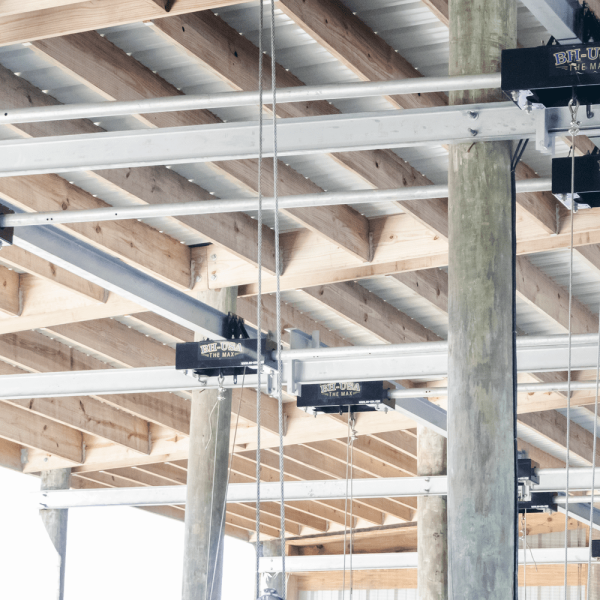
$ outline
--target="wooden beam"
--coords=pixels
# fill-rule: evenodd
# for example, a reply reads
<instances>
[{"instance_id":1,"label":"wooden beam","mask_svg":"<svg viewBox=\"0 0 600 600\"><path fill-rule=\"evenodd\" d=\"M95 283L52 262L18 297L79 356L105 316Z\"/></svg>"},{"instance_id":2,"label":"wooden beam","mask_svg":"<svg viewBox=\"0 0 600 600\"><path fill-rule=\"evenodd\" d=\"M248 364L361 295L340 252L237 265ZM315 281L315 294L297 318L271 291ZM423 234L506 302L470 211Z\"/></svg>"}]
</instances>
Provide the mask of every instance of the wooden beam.
<instances>
[{"instance_id":1,"label":"wooden beam","mask_svg":"<svg viewBox=\"0 0 600 600\"><path fill-rule=\"evenodd\" d=\"M112 317L145 310L140 306L113 293L109 293L105 303L100 303L68 289L49 280L27 274L20 274L20 286L22 293L23 308L20 316L8 317L0 314L0 334L10 333L43 328L49 326L98 318Z\"/></svg>"},{"instance_id":2,"label":"wooden beam","mask_svg":"<svg viewBox=\"0 0 600 600\"><path fill-rule=\"evenodd\" d=\"M323 478L323 472L289 460L285 464L285 480L310 480L335 478L328 475ZM376 503L362 499L354 502L354 517L365 520L376 525L382 524L384 517L380 508L373 507ZM279 473L278 456L271 452L266 452L261 458L261 481L270 482L279 482ZM233 469L240 475L252 478L255 471L255 457L248 453L243 453L234 457ZM338 500L319 501L311 501L311 504L319 504L328 508L344 512L346 508L344 501ZM291 457L298 447L286 448L286 457ZM400 513L403 507L398 507Z\"/></svg>"},{"instance_id":3,"label":"wooden beam","mask_svg":"<svg viewBox=\"0 0 600 600\"><path fill-rule=\"evenodd\" d=\"M333 311L337 314L378 337L382 341L390 343L405 343L429 341L439 341L439 337L399 310L359 284L351 282L345 282L324 286L304 288L303 292Z\"/></svg>"},{"instance_id":4,"label":"wooden beam","mask_svg":"<svg viewBox=\"0 0 600 600\"><path fill-rule=\"evenodd\" d=\"M188 436L176 434L173 430L151 423L150 430L152 441L152 450L150 455L142 455L121 446L96 438L86 439L86 462L78 468L78 472L95 471L167 461L171 462L186 459L188 455ZM292 411L286 407L288 428L284 441L285 446L345 436L346 428L342 423L338 426L330 419L313 419L294 406ZM396 413L360 413L357 420L359 431L365 434L370 434L401 429L412 429L415 425L413 421ZM24 467L25 472L36 472L43 469L63 468L70 465L42 451L31 451ZM251 451L256 449L256 427L249 427L237 433L237 446L245 445L245 450ZM278 436L270 434L261 436L261 447L265 449L278 447ZM110 396L104 398L109 400Z\"/></svg>"},{"instance_id":5,"label":"wooden beam","mask_svg":"<svg viewBox=\"0 0 600 600\"><path fill-rule=\"evenodd\" d=\"M4 439L0 439L0 467L6 468L20 472L22 472L24 459L27 452L27 448L22 448L20 445Z\"/></svg>"},{"instance_id":6,"label":"wooden beam","mask_svg":"<svg viewBox=\"0 0 600 600\"><path fill-rule=\"evenodd\" d=\"M389 467L403 471L408 475L417 476L417 463L416 459L386 443L377 439L377 436L360 436L354 442L354 451L364 454L369 460L375 463L379 461ZM337 442L343 446L347 445L345 439L338 439ZM391 437L405 432L390 432Z\"/></svg>"},{"instance_id":7,"label":"wooden beam","mask_svg":"<svg viewBox=\"0 0 600 600\"><path fill-rule=\"evenodd\" d=\"M334 1L324 3L301 0L278 0L277 5L282 11L344 65L364 81L376 81L422 77L421 73L366 25L349 9L340 2ZM437 106L448 104L445 95L441 93L394 96L389 99L399 108L419 108Z\"/></svg>"},{"instance_id":8,"label":"wooden beam","mask_svg":"<svg viewBox=\"0 0 600 600\"><path fill-rule=\"evenodd\" d=\"M35 332L27 332L19 334L11 334L0 336L0 359L28 372L46 372L111 368L107 364L46 336ZM152 394L94 395L95 398L142 419L171 427L176 431L187 434L189 430L189 401L173 394L156 392Z\"/></svg>"},{"instance_id":9,"label":"wooden beam","mask_svg":"<svg viewBox=\"0 0 600 600\"><path fill-rule=\"evenodd\" d=\"M236 90L254 90L256 86L259 53L257 47L214 14L205 12L155 22L154 27L157 32ZM368 187L392 188L431 183L424 176L390 150L337 153L329 155L337 162L364 180ZM447 236L447 206L444 200L427 200L419 203L398 203L404 210L442 236ZM278 106L277 115L281 117L301 117L336 114L340 113L333 105L325 101L283 104ZM291 87L304 85L302 81L280 65L276 65L278 86ZM270 71L270 58L265 55L265 85ZM223 169L231 171L232 165L222 164ZM299 213L290 212L290 216L297 217ZM266 189L270 189L269 181L265 181ZM287 193L303 193L292 189ZM298 181L298 187L304 182Z\"/></svg>"},{"instance_id":10,"label":"wooden beam","mask_svg":"<svg viewBox=\"0 0 600 600\"><path fill-rule=\"evenodd\" d=\"M338 509L325 502L309 501L294 501L292 502L286 501L286 508L291 507L293 511L297 511L308 518L308 522L312 523L319 526L324 522L332 522L338 525L344 525L344 513ZM235 472L231 474L230 483L255 483L255 477ZM276 482L278 476L274 475L272 480ZM314 522L312 518L318 519Z\"/></svg>"},{"instance_id":11,"label":"wooden beam","mask_svg":"<svg viewBox=\"0 0 600 600\"><path fill-rule=\"evenodd\" d=\"M423 269L421 270L394 274L390 276L395 279L407 288L411 290L427 301L433 306L440 310L443 314L447 314L448 310L448 274L440 269Z\"/></svg>"},{"instance_id":12,"label":"wooden beam","mask_svg":"<svg viewBox=\"0 0 600 600\"><path fill-rule=\"evenodd\" d=\"M148 423L143 420L90 397L61 397L55 398L8 400L2 401L14 406L19 407L31 413L40 415L67 426L83 432L95 435L145 454L149 454L151 446L149 435ZM0 375L9 375L22 374L26 371L0 361Z\"/></svg>"},{"instance_id":13,"label":"wooden beam","mask_svg":"<svg viewBox=\"0 0 600 600\"><path fill-rule=\"evenodd\" d=\"M518 415L518 421L562 448L566 448L567 419L561 414L554 410L540 412L523 414ZM574 422L570 423L570 452L591 465L592 464L593 434ZM600 458L600 448L597 448L596 461L598 462Z\"/></svg>"},{"instance_id":14,"label":"wooden beam","mask_svg":"<svg viewBox=\"0 0 600 600\"><path fill-rule=\"evenodd\" d=\"M517 294L520 298L524 300L532 307L551 319L566 332L568 331L568 320L569 304L568 291L561 287L524 257L519 256L516 262ZM598 331L598 318L581 302L577 298L572 299L572 333L592 333Z\"/></svg>"},{"instance_id":15,"label":"wooden beam","mask_svg":"<svg viewBox=\"0 0 600 600\"><path fill-rule=\"evenodd\" d=\"M129 264L182 290L190 289L191 282L190 259L190 249L173 238L160 234L156 229L135 220L96 223L83 223L66 226L56 226L106 252L123 260ZM50 174L27 177L8 177L0 179L0 195L25 211L33 212L106 207L109 205L56 175Z\"/></svg>"},{"instance_id":16,"label":"wooden beam","mask_svg":"<svg viewBox=\"0 0 600 600\"><path fill-rule=\"evenodd\" d=\"M69 35L74 33L112 27L201 10L207 10L244 2L248 0L178 0L169 13L150 0L91 0L64 5L64 0L60 0L55 6L2 17L0 21L0 45L6 45L29 42L34 40ZM34 0L28 0L30 4Z\"/></svg>"},{"instance_id":17,"label":"wooden beam","mask_svg":"<svg viewBox=\"0 0 600 600\"><path fill-rule=\"evenodd\" d=\"M238 388L233 390L232 401L232 415L239 414L242 418L256 425L257 417L257 405L256 390L247 388L241 389ZM261 429L276 435L279 435L278 405L277 401L272 397L262 394L261 399Z\"/></svg>"},{"instance_id":18,"label":"wooden beam","mask_svg":"<svg viewBox=\"0 0 600 600\"><path fill-rule=\"evenodd\" d=\"M62 286L76 293L101 303L105 303L108 298L108 292L101 287L84 279L33 254L15 245L2 248L0 261L5 265L47 280Z\"/></svg>"},{"instance_id":19,"label":"wooden beam","mask_svg":"<svg viewBox=\"0 0 600 600\"><path fill-rule=\"evenodd\" d=\"M0 438L34 449L41 450L66 461L70 465L83 463L83 438L81 432L46 418L26 412L20 408L0 402Z\"/></svg>"},{"instance_id":20,"label":"wooden beam","mask_svg":"<svg viewBox=\"0 0 600 600\"><path fill-rule=\"evenodd\" d=\"M41 10L51 9L76 4L81 2L81 0L4 0L0 6L0 18Z\"/></svg>"},{"instance_id":21,"label":"wooden beam","mask_svg":"<svg viewBox=\"0 0 600 600\"><path fill-rule=\"evenodd\" d=\"M142 98L178 95L182 93L97 33L85 33L67 37L41 41L32 44L35 50L57 66L73 75L83 84L111 100L128 100ZM368 221L353 209L346 207L318 207L309 209L296 209L284 212L321 235L339 244L362 260L368 260L369 254L368 231ZM162 113L137 117L145 126L156 127L180 126L221 122L214 114L208 111L189 111L176 113ZM285 194L321 191L315 186L282 162L278 165L281 170L280 193ZM257 165L256 161L244 161L243 163L229 162L220 165L230 176L256 191L256 169L247 167ZM232 220L244 221L251 228L256 229L256 224L249 216L239 213L238 215L210 216L208 221L225 221L230 224L228 231L232 235ZM274 273L274 256L271 248L265 267ZM265 228L265 241L273 243L273 232ZM247 253L255 247L244 243L238 251ZM273 188L269 183L270 175L266 175L264 191ZM273 161L265 161L266 173ZM236 245L235 239L230 239L228 246ZM235 231L240 247L242 237ZM209 231L215 227L204 228Z\"/></svg>"},{"instance_id":22,"label":"wooden beam","mask_svg":"<svg viewBox=\"0 0 600 600\"><path fill-rule=\"evenodd\" d=\"M289 336L287 329L296 328L310 335L315 331L319 332L320 341L330 347L337 347L351 345L346 339L334 332L329 330L321 323L312 319L305 313L282 301L281 309L282 335L283 340L289 343ZM277 328L276 319L276 299L274 295L262 295L262 327L265 332L270 331L275 332ZM257 313L257 296L252 297L239 297L237 305L237 314L256 327Z\"/></svg>"},{"instance_id":23,"label":"wooden beam","mask_svg":"<svg viewBox=\"0 0 600 600\"><path fill-rule=\"evenodd\" d=\"M325 440L305 447L299 446L293 446L285 448L285 456L299 464L294 467L288 466L289 472L299 475L300 465L312 465L313 480L323 478L318 472L325 474L326 478L346 479L346 459L345 448L341 449L344 457L343 464L338 459L339 453L336 457L337 445L333 440ZM390 514L404 521L412 521L411 502L406 503L401 498L398 502L386 499L361 499L360 504L376 510ZM361 460L355 461L354 477L361 478L370 478L376 476L366 469L364 463L369 463L368 459ZM374 521L370 516L366 519L377 524L382 524L382 521ZM406 475L398 470L396 476ZM359 509L355 514L360 517L361 513ZM301 478L308 479L305 473Z\"/></svg>"},{"instance_id":24,"label":"wooden beam","mask_svg":"<svg viewBox=\"0 0 600 600\"><path fill-rule=\"evenodd\" d=\"M19 274L12 270L0 265L0 312L12 316L19 316L22 311L22 299L20 287L20 278ZM3 252L0 257L3 258Z\"/></svg>"},{"instance_id":25,"label":"wooden beam","mask_svg":"<svg viewBox=\"0 0 600 600\"><path fill-rule=\"evenodd\" d=\"M374 244L373 261L368 265L356 266L337 248L306 230L286 233L280 237L285 271L281 279L282 290L305 287L436 267L447 266L447 244L406 214L371 219L370 223ZM192 254L197 260L208 262L209 286L213 288L240 285L239 295L243 296L256 294L256 270L222 250L214 261L207 261L207 248L194 248ZM562 225L559 233L555 236L545 233L528 219L522 218L517 223L518 255L568 248L570 244L570 215ZM576 247L600 243L600 209L589 209L575 214L574 231L574 243ZM275 292L275 279L268 276L263 278L263 293Z\"/></svg>"},{"instance_id":26,"label":"wooden beam","mask_svg":"<svg viewBox=\"0 0 600 600\"><path fill-rule=\"evenodd\" d=\"M167 366L175 364L175 350L113 319L102 319L58 326L49 328L49 332L66 343L71 342L83 347L90 351L102 354L112 361L116 361L125 367L138 367Z\"/></svg>"},{"instance_id":27,"label":"wooden beam","mask_svg":"<svg viewBox=\"0 0 600 600\"><path fill-rule=\"evenodd\" d=\"M378 274L438 266L431 263L437 260L442 264L447 264L447 243L407 214L374 219L370 221L374 252L371 264L358 267L355 262L336 246L307 230L288 232L281 235L281 248L283 256L284 273L281 279L282 289L295 289L339 281L347 281ZM209 287L250 284L257 280L257 272L221 249L214 261L208 263ZM275 277L263 276L263 293L275 292ZM202 248L193 248L192 257L200 259L208 251ZM240 296L253 295L255 286L244 287L239 291ZM415 259L421 261L417 266ZM385 263L385 268L378 268Z\"/></svg>"},{"instance_id":28,"label":"wooden beam","mask_svg":"<svg viewBox=\"0 0 600 600\"><path fill-rule=\"evenodd\" d=\"M89 173L103 185L129 195L134 202L151 204L215 199L210 193L173 171L164 167L149 167L105 170ZM127 98L145 97L140 93L126 92L131 84L133 90L145 89L144 83L157 93L165 95L175 95L179 93L175 88L128 56L99 35L95 34L85 34L85 40L103 40L97 50L98 63L94 65L95 71L103 76L98 86L105 81L112 82L115 89L109 90L117 94L128 93ZM212 242L226 247L237 256L254 264L257 260L256 254L257 224L249 216L242 213L217 215L194 215L175 218L179 223L193 234L199 234ZM0 65L0 98L5 108L31 106L53 106L61 103ZM33 137L100 132L104 130L86 120L77 120L16 125L10 127L16 134L25 137ZM263 230L263 260L266 272L274 273L274 234L266 226ZM118 78L113 65L126 61L133 70L127 71L128 77ZM76 43L71 52L82 59L86 57ZM61 57L66 49L57 41L57 52ZM193 124L209 122L208 117L196 118ZM168 113L175 115L197 115L199 111L188 113ZM150 84L143 78L150 73ZM89 61L84 61L83 67L89 67Z\"/></svg>"},{"instance_id":29,"label":"wooden beam","mask_svg":"<svg viewBox=\"0 0 600 600\"><path fill-rule=\"evenodd\" d=\"M417 589L417 569L401 569L399 570L369 570L353 571L353 589ZM296 573L298 589L308 591L341 590L344 577L343 571L331 571L327 572L305 573ZM531 587L547 586L554 587L562 586L564 582L564 567L560 565L532 565L527 567L526 584ZM569 586L578 586L580 582L587 580L587 565L574 565L567 566L567 582ZM519 567L519 586L523 585L523 567Z\"/></svg>"},{"instance_id":30,"label":"wooden beam","mask_svg":"<svg viewBox=\"0 0 600 600\"><path fill-rule=\"evenodd\" d=\"M326 3L315 0L279 0L278 5L286 15L360 78L369 81L376 81L420 77L420 73L393 48L374 32L357 16L339 0L332 0ZM549 193L521 195L516 199L520 208L524 209L532 220L547 233L554 233L558 229L556 217L556 200ZM394 107L410 108L447 105L447 97L442 93L387 97ZM534 172L522 164L517 171L517 179L536 177Z\"/></svg>"}]
</instances>

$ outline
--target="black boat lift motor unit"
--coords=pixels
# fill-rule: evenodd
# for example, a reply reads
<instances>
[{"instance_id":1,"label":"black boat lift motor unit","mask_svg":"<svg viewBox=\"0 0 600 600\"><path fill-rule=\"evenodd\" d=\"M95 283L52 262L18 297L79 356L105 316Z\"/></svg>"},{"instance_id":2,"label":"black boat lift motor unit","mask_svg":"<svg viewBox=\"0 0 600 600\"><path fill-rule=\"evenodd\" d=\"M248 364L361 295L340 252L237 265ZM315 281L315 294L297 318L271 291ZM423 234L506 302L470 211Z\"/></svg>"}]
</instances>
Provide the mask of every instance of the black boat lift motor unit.
<instances>
[{"instance_id":1,"label":"black boat lift motor unit","mask_svg":"<svg viewBox=\"0 0 600 600\"><path fill-rule=\"evenodd\" d=\"M580 105L591 105L600 102L600 44L557 45L549 45L532 48L502 50L501 79L501 90L522 109L558 107L566 107L573 98L573 91L576 87L576 97Z\"/></svg>"},{"instance_id":2,"label":"black boat lift motor unit","mask_svg":"<svg viewBox=\"0 0 600 600\"><path fill-rule=\"evenodd\" d=\"M271 369L276 370L277 362L272 358L272 354L276 349L276 342L270 338L261 338L260 341L256 339L206 340L199 342L181 343L176 345L176 369L192 371L196 374L208 377L219 376L239 376L256 373L259 355L262 357L262 364Z\"/></svg>"},{"instance_id":3,"label":"black boat lift motor unit","mask_svg":"<svg viewBox=\"0 0 600 600\"><path fill-rule=\"evenodd\" d=\"M384 381L364 381L362 382L334 382L319 384L306 384L301 386L301 393L297 400L297 407L314 414L321 413L331 414L349 412L384 411L395 408L395 400L388 398L388 391L384 386Z\"/></svg>"},{"instance_id":4,"label":"black boat lift motor unit","mask_svg":"<svg viewBox=\"0 0 600 600\"><path fill-rule=\"evenodd\" d=\"M600 154L591 154L583 156L575 157L574 199L578 208L600 207ZM571 194L572 156L563 158L553 158L552 163L552 193L570 210Z\"/></svg>"}]
</instances>

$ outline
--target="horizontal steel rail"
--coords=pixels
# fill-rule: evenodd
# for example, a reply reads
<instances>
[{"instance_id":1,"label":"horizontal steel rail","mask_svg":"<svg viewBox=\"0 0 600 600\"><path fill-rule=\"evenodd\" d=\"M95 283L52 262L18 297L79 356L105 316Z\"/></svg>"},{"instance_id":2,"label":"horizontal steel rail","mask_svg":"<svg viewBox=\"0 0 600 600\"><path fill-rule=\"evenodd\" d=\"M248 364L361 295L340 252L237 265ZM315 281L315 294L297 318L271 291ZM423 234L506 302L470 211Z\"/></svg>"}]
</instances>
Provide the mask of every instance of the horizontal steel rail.
<instances>
[{"instance_id":1,"label":"horizontal steel rail","mask_svg":"<svg viewBox=\"0 0 600 600\"><path fill-rule=\"evenodd\" d=\"M257 199L240 198L214 200L121 207L108 207L95 209L75 210L0 215L0 227L16 227L42 225L111 221L130 219L146 219L158 217L253 211L258 209ZM304 208L322 206L363 204L385 202L412 201L448 197L448 185L427 185L385 190L366 190L318 193L279 197L279 209ZM517 182L517 193L542 192L551 190L551 179L536 178ZM275 206L274 198L263 198L263 210L274 210Z\"/></svg>"},{"instance_id":2,"label":"horizontal steel rail","mask_svg":"<svg viewBox=\"0 0 600 600\"><path fill-rule=\"evenodd\" d=\"M427 342L423 343L292 350L282 351L283 368L282 379L285 386L291 383L289 374L292 370L296 385L343 381L410 379L424 377L433 379L447 377L447 342ZM213 389L219 387L217 378L200 378L189 375L172 367L141 368L25 374L0 376L0 399L35 398L97 394L138 393L158 391L178 391L198 389ZM517 367L519 372L565 371L568 361L567 335L550 336L526 336L517 339ZM598 334L579 334L573 336L571 362L573 370L594 370ZM225 387L241 387L241 378L236 383L231 376L224 379ZM245 375L245 386L255 387L257 383L255 375ZM406 401L408 392L401 391L391 393ZM419 390L419 396L436 395L428 390ZM550 388L560 388L561 384L550 384ZM265 387L269 383L265 377Z\"/></svg>"},{"instance_id":3,"label":"horizontal steel rail","mask_svg":"<svg viewBox=\"0 0 600 600\"><path fill-rule=\"evenodd\" d=\"M259 91L245 91L197 95L188 95L146 99L131 101L119 101L9 109L4 109L0 115L0 124L10 124L51 121L86 118L96 118L140 114L245 106L253 106L259 104ZM500 88L501 80L499 73L445 77L428 77L388 81L348 83L290 87L277 89L277 103L284 103L409 94L493 88ZM264 98L268 101L268 92Z\"/></svg>"},{"instance_id":4,"label":"horizontal steel rail","mask_svg":"<svg viewBox=\"0 0 600 600\"><path fill-rule=\"evenodd\" d=\"M0 176L9 176L89 170L257 158L259 149L258 122L232 122L220 124L146 130L137 130L0 141ZM487 104L456 106L284 119L278 121L278 156L285 156L427 145L530 138L536 135L535 115L519 110L512 102ZM568 132L570 119L567 107L552 109L548 121L552 126L552 135ZM582 119L581 131L592 136L600 131L600 110L596 110L592 119ZM264 137L263 156L273 156L273 141L270 135Z\"/></svg>"},{"instance_id":5,"label":"horizontal steel rail","mask_svg":"<svg viewBox=\"0 0 600 600\"><path fill-rule=\"evenodd\" d=\"M185 504L186 486L162 486L123 488L108 488L73 490L48 490L36 492L33 496L40 508L56 509L63 508L77 508L97 506L128 506L175 505ZM447 495L447 476L433 476L431 477L410 477L363 479L355 479L353 483L353 497L358 498L395 498L428 495ZM344 499L346 494L346 481L341 479L335 480L301 481L286 481L283 486L286 501ZM531 486L534 492L560 492L566 488L566 469L538 469L539 484ZM229 484L227 503L256 502L256 486L255 483ZM592 467L570 468L569 473L570 490L575 491L590 491L592 480ZM281 491L278 483L261 483L261 501L278 501ZM596 471L596 483L600 487L600 466Z\"/></svg>"}]
</instances>

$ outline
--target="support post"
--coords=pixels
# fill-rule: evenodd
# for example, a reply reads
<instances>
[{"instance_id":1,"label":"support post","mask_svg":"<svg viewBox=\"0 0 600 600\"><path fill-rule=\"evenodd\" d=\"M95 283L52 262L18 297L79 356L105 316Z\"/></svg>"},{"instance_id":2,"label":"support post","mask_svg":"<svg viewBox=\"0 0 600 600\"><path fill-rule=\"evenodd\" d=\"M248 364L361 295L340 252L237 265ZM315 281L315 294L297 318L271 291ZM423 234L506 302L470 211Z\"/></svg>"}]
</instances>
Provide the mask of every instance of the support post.
<instances>
[{"instance_id":1,"label":"support post","mask_svg":"<svg viewBox=\"0 0 600 600\"><path fill-rule=\"evenodd\" d=\"M420 600L447 600L448 594L447 498L443 496L418 496L417 517L418 591ZM446 438L423 426L419 426L417 430L417 476L429 476L446 475L447 461L447 443Z\"/></svg>"},{"instance_id":2,"label":"support post","mask_svg":"<svg viewBox=\"0 0 600 600\"><path fill-rule=\"evenodd\" d=\"M224 514L229 454L232 392L228 389L223 393L224 398L219 402L217 390L196 390L192 392L185 525L183 584L182 600L219 600L221 595L223 550ZM199 300L224 312L235 312L237 300L237 286L216 291L208 291L200 294ZM196 336L200 342L204 336Z\"/></svg>"},{"instance_id":3,"label":"support post","mask_svg":"<svg viewBox=\"0 0 600 600\"><path fill-rule=\"evenodd\" d=\"M514 597L515 579L515 485L513 415L513 267L510 161L512 142L482 143L477 141L477 115L472 116L473 143L451 146L449 158L449 321L448 480L449 598L459 600L506 600ZM450 50L449 75L498 72L500 68L501 50L516 46L516 0L449 0ZM450 103L454 105L503 100L500 90L451 92Z\"/></svg>"},{"instance_id":4,"label":"support post","mask_svg":"<svg viewBox=\"0 0 600 600\"><path fill-rule=\"evenodd\" d=\"M57 600L62 600L64 596L65 570L66 562L67 537L68 509L44 509L39 511L41 519L58 556L59 566L56 589L56 593L51 596ZM67 468L41 472L41 490L61 490L70 488L71 468Z\"/></svg>"},{"instance_id":5,"label":"support post","mask_svg":"<svg viewBox=\"0 0 600 600\"><path fill-rule=\"evenodd\" d=\"M261 581L263 589L259 591L259 596L263 595L265 587L277 590L279 596L282 597L283 591L283 580L282 573L275 573L273 574L265 574ZM262 556L267 557L277 557L281 556L281 543L280 539L274 539L261 542L262 550Z\"/></svg>"}]
</instances>

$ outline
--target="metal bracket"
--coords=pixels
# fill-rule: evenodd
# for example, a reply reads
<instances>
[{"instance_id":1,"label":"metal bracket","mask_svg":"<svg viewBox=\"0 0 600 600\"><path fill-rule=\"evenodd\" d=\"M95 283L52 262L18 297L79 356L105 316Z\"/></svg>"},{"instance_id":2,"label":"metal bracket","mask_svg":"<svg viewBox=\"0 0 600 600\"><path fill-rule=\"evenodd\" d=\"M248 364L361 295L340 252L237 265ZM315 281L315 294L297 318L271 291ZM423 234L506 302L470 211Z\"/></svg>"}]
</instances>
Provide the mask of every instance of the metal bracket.
<instances>
[{"instance_id":1,"label":"metal bracket","mask_svg":"<svg viewBox=\"0 0 600 600\"><path fill-rule=\"evenodd\" d=\"M174 4L175 4L176 0L154 0L154 2L168 13L170 12Z\"/></svg>"},{"instance_id":2,"label":"metal bracket","mask_svg":"<svg viewBox=\"0 0 600 600\"><path fill-rule=\"evenodd\" d=\"M13 241L14 227L4 227L0 226L0 248L5 245L8 246L12 245ZM9 214L14 214L14 211L7 207L0 204L0 215Z\"/></svg>"},{"instance_id":3,"label":"metal bracket","mask_svg":"<svg viewBox=\"0 0 600 600\"><path fill-rule=\"evenodd\" d=\"M545 154L555 155L555 138L549 134L548 112L545 108L541 108L534 111L535 126L536 132L536 149Z\"/></svg>"}]
</instances>

